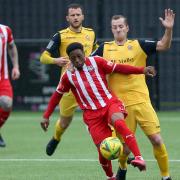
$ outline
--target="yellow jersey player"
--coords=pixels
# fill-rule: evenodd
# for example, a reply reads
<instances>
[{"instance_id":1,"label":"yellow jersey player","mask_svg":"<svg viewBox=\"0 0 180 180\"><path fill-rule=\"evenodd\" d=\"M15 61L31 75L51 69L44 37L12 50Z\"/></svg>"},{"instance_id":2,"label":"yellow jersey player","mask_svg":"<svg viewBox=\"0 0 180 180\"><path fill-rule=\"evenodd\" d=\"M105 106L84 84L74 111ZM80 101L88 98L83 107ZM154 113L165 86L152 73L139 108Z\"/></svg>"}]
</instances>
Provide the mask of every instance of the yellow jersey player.
<instances>
[{"instance_id":1,"label":"yellow jersey player","mask_svg":"<svg viewBox=\"0 0 180 180\"><path fill-rule=\"evenodd\" d=\"M149 96L149 92L146 84L144 75L130 75L126 76L121 74L114 73L109 76L109 87L115 94L119 98L125 103L126 109L128 111L128 115L126 119L126 122L129 128L134 132L136 131L137 124L140 126L149 139L153 147L154 157L156 158L161 174L163 180L171 180L169 172L168 155L160 133L160 126L158 118L151 104ZM157 51L162 51L170 48L172 37L172 30L173 28L175 15L171 9L165 9L165 19L160 18L161 23L165 28L165 32L161 40L157 41L153 41L143 40L144 41L136 40L128 40L127 35L129 28L127 21L127 18L121 15L116 15L112 17L111 24L112 32L114 37L114 41L108 42L103 43L92 55L98 55L113 62L118 63L132 65L137 67L142 66L146 67L146 61L148 56L149 56ZM117 173L117 180L126 180L127 163L128 154L130 153L126 146L124 146L124 152L120 159L120 167ZM120 86L117 82L121 82Z\"/></svg>"},{"instance_id":2,"label":"yellow jersey player","mask_svg":"<svg viewBox=\"0 0 180 180\"><path fill-rule=\"evenodd\" d=\"M97 45L95 33L92 29L88 28L82 27L82 23L84 19L83 8L78 4L70 4L67 8L67 14L66 19L70 26L66 28L57 32L50 41L46 49L42 54L40 60L42 63L47 64L55 64L61 67L62 67L62 72L64 72L69 62L68 57L66 53L66 49L68 45L74 42L78 42L82 44L83 44L85 52L85 56L89 56L92 52L94 50L97 48ZM61 139L61 137L67 127L68 127L72 120L74 112L77 106L77 104L74 96L71 91L70 92L63 95L63 97L60 102L60 118L57 122L55 126L55 130L53 138L50 140L46 147L46 151L47 155L51 156L54 152L57 146ZM55 58L53 56L53 54L58 51L60 56L61 57Z\"/></svg>"}]
</instances>

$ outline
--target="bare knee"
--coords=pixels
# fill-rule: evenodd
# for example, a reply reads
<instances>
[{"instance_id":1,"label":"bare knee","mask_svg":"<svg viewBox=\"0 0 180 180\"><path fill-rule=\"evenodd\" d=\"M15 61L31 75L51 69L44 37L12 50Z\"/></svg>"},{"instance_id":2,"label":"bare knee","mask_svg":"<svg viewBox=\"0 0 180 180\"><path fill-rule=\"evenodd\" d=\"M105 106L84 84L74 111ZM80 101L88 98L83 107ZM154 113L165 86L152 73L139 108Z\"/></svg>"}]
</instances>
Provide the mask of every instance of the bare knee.
<instances>
[{"instance_id":1,"label":"bare knee","mask_svg":"<svg viewBox=\"0 0 180 180\"><path fill-rule=\"evenodd\" d=\"M6 111L10 111L12 109L12 105L13 101L11 97L7 96L0 96L0 107Z\"/></svg>"},{"instance_id":2,"label":"bare knee","mask_svg":"<svg viewBox=\"0 0 180 180\"><path fill-rule=\"evenodd\" d=\"M157 134L149 135L148 137L151 142L153 146L160 146L163 142L163 141L160 134L158 132Z\"/></svg>"},{"instance_id":3,"label":"bare knee","mask_svg":"<svg viewBox=\"0 0 180 180\"><path fill-rule=\"evenodd\" d=\"M71 116L67 117L61 116L60 119L60 126L64 129L65 129L69 126L71 122L73 117Z\"/></svg>"}]
</instances>

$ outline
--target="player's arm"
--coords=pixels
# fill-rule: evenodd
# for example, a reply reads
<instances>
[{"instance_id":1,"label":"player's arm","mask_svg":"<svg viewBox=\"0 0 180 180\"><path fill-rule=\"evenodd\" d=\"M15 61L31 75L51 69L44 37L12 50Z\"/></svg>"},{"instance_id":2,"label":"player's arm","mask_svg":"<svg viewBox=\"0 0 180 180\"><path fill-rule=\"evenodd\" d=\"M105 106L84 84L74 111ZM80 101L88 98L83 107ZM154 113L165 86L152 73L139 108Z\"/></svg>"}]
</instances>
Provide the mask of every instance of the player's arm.
<instances>
[{"instance_id":1,"label":"player's arm","mask_svg":"<svg viewBox=\"0 0 180 180\"><path fill-rule=\"evenodd\" d=\"M54 111L54 110L59 103L62 97L65 92L69 92L70 88L70 84L67 77L66 72L62 77L58 85L56 90L52 95L49 101L47 108L44 113L43 115L43 119L40 124L41 124L42 129L45 131L47 131L49 124L49 119L51 115Z\"/></svg>"},{"instance_id":2,"label":"player's arm","mask_svg":"<svg viewBox=\"0 0 180 180\"><path fill-rule=\"evenodd\" d=\"M157 52L156 48L157 46L157 41L151 40L140 40L138 41L141 48L147 56L149 56Z\"/></svg>"},{"instance_id":3,"label":"player's arm","mask_svg":"<svg viewBox=\"0 0 180 180\"><path fill-rule=\"evenodd\" d=\"M53 112L55 108L58 104L63 94L61 94L56 91L55 91L51 97L49 102L48 105L48 106L45 112L44 111L43 119L40 124L41 124L42 129L45 131L47 131L49 124L49 118L50 116Z\"/></svg>"},{"instance_id":4,"label":"player's arm","mask_svg":"<svg viewBox=\"0 0 180 180\"><path fill-rule=\"evenodd\" d=\"M20 76L19 64L18 57L18 53L16 45L14 41L11 29L9 27L5 27L7 28L8 35L7 46L7 50L9 55L12 62L13 67L12 69L11 76L13 80L15 80L19 78Z\"/></svg>"},{"instance_id":5,"label":"player's arm","mask_svg":"<svg viewBox=\"0 0 180 180\"><path fill-rule=\"evenodd\" d=\"M119 64L115 64L114 67L113 72L124 74L146 74L144 75L154 77L156 74L155 68L152 66L142 67L138 67L127 65Z\"/></svg>"},{"instance_id":6,"label":"player's arm","mask_svg":"<svg viewBox=\"0 0 180 180\"><path fill-rule=\"evenodd\" d=\"M100 57L95 57L96 59L97 64L99 69L103 71L105 74L109 74L115 72L115 73L128 74L144 74L148 76L152 76L152 77L156 75L156 71L155 71L154 67L150 66L146 67L137 67L128 65L120 64L116 64L106 60Z\"/></svg>"},{"instance_id":7,"label":"player's arm","mask_svg":"<svg viewBox=\"0 0 180 180\"><path fill-rule=\"evenodd\" d=\"M162 38L162 39L157 42L157 48L156 46L157 51L161 51L166 50L169 48L170 48L172 39L173 28L174 24L175 14L174 15L173 10L169 9L165 9L165 17L164 19L160 17L161 18L159 18L162 24L165 28L165 32Z\"/></svg>"},{"instance_id":8,"label":"player's arm","mask_svg":"<svg viewBox=\"0 0 180 180\"><path fill-rule=\"evenodd\" d=\"M42 54L40 58L41 63L46 64L55 64L61 67L66 65L69 62L67 58L65 57L59 57L57 58L53 57L53 53L54 54L59 51L59 48L61 43L60 34L58 33L56 33L50 41L46 48L46 49Z\"/></svg>"}]
</instances>

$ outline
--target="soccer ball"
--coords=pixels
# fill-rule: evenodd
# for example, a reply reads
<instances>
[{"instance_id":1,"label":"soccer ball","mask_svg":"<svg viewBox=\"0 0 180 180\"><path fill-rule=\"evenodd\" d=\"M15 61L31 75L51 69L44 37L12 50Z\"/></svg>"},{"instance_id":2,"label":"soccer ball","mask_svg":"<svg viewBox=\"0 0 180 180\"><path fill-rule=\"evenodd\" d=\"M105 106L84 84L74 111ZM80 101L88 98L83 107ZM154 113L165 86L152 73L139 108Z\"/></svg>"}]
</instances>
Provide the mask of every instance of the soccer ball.
<instances>
[{"instance_id":1,"label":"soccer ball","mask_svg":"<svg viewBox=\"0 0 180 180\"><path fill-rule=\"evenodd\" d=\"M123 148L123 147L120 141L117 137L110 137L106 138L101 142L100 147L100 151L103 157L109 160L117 159Z\"/></svg>"}]
</instances>

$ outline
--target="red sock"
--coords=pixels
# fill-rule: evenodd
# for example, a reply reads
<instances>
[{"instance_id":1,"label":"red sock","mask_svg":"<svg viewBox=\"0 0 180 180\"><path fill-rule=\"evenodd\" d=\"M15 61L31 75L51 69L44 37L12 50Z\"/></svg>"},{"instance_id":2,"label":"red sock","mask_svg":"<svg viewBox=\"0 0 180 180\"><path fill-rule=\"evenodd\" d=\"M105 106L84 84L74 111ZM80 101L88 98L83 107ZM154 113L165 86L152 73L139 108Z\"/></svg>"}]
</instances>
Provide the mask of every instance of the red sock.
<instances>
[{"instance_id":1,"label":"red sock","mask_svg":"<svg viewBox=\"0 0 180 180\"><path fill-rule=\"evenodd\" d=\"M99 148L98 149L99 157L99 161L101 165L101 166L105 172L108 177L112 177L113 175L112 166L111 161L104 158L101 154Z\"/></svg>"},{"instance_id":2,"label":"red sock","mask_svg":"<svg viewBox=\"0 0 180 180\"><path fill-rule=\"evenodd\" d=\"M141 156L141 154L139 148L137 144L136 139L134 135L127 127L124 120L118 119L120 120L116 120L114 124L114 127L116 131L120 134L129 148L135 157L136 156Z\"/></svg>"},{"instance_id":3,"label":"red sock","mask_svg":"<svg viewBox=\"0 0 180 180\"><path fill-rule=\"evenodd\" d=\"M11 111L4 111L1 107L0 110L0 129L2 127L5 122L8 118L10 114Z\"/></svg>"}]
</instances>

